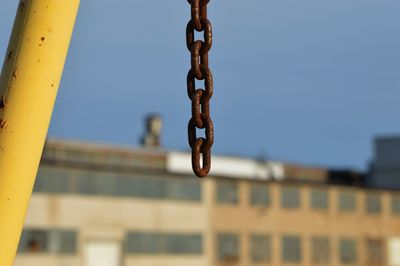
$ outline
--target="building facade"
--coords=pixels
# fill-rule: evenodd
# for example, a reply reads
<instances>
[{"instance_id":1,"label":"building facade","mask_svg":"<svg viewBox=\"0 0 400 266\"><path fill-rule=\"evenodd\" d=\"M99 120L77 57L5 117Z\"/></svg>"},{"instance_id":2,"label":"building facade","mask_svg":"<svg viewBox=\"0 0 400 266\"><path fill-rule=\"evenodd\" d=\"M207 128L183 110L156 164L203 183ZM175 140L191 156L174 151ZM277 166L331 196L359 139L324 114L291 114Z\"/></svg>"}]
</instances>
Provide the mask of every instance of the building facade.
<instances>
[{"instance_id":1,"label":"building facade","mask_svg":"<svg viewBox=\"0 0 400 266\"><path fill-rule=\"evenodd\" d=\"M192 265L196 266L317 265L400 266L400 191L368 188L363 186L337 185L329 183L329 170L275 162L266 162L243 158L215 156L212 175L200 180L191 174L190 155L186 153L149 150L129 149L122 147L55 140L49 140L46 145L15 263L16 266L40 265L45 266L166 266Z\"/></svg>"}]
</instances>

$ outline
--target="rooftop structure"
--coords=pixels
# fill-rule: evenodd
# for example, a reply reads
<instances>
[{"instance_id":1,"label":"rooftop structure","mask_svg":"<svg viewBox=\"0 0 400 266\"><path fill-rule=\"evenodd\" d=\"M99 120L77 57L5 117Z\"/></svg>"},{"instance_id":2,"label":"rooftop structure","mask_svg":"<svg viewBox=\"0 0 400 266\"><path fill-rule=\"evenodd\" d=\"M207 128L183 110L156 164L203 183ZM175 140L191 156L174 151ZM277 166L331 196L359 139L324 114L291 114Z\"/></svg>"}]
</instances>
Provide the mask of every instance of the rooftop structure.
<instances>
[{"instance_id":1,"label":"rooftop structure","mask_svg":"<svg viewBox=\"0 0 400 266\"><path fill-rule=\"evenodd\" d=\"M375 140L374 151L375 156L371 164L370 174L367 180L369 186L373 187L390 188L395 188L400 189L400 136L393 136L389 137L380 137Z\"/></svg>"}]
</instances>

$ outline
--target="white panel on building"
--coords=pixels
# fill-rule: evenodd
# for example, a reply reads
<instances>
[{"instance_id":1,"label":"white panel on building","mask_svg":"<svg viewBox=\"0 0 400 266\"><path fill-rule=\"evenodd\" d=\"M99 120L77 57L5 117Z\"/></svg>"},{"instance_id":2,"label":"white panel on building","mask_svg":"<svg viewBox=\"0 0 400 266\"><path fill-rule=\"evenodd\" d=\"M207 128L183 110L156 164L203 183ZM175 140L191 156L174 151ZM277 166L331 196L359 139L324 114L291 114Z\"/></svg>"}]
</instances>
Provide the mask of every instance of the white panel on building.
<instances>
[{"instance_id":1,"label":"white panel on building","mask_svg":"<svg viewBox=\"0 0 400 266\"><path fill-rule=\"evenodd\" d=\"M389 257L388 255L389 261L389 266L400 266L400 238L391 238L392 239L389 239L388 247Z\"/></svg>"},{"instance_id":2,"label":"white panel on building","mask_svg":"<svg viewBox=\"0 0 400 266\"><path fill-rule=\"evenodd\" d=\"M121 257L120 243L113 241L91 241L86 243L85 248L85 261L84 266L120 266L121 260L120 255Z\"/></svg>"},{"instance_id":3,"label":"white panel on building","mask_svg":"<svg viewBox=\"0 0 400 266\"><path fill-rule=\"evenodd\" d=\"M284 175L284 169L283 164L276 162L261 162L256 160L241 158L218 156L212 156L212 163L210 175L217 176L224 176L244 178L268 180L271 179L283 179ZM176 173L188 174L192 173L191 162L191 156L189 153L177 152L170 152L167 156L167 169L169 172Z\"/></svg>"}]
</instances>

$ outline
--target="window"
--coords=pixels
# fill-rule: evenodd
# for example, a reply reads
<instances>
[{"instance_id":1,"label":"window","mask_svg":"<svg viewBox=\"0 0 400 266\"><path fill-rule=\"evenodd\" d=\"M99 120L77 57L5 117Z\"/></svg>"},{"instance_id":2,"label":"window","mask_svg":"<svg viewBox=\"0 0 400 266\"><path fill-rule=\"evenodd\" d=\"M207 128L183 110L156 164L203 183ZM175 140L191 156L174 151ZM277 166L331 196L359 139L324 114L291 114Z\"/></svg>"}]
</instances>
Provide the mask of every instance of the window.
<instances>
[{"instance_id":1,"label":"window","mask_svg":"<svg viewBox=\"0 0 400 266\"><path fill-rule=\"evenodd\" d=\"M101 195L110 196L114 194L117 186L117 180L116 176L112 176L101 172L87 171L78 171L77 174L77 191L79 194L94 195Z\"/></svg>"},{"instance_id":2,"label":"window","mask_svg":"<svg viewBox=\"0 0 400 266\"><path fill-rule=\"evenodd\" d=\"M379 194L367 194L366 197L366 209L367 213L374 214L380 213L381 211L381 198Z\"/></svg>"},{"instance_id":3,"label":"window","mask_svg":"<svg viewBox=\"0 0 400 266\"><path fill-rule=\"evenodd\" d=\"M352 239L345 238L340 240L340 259L341 263L346 264L355 264L357 261L357 250L356 241L353 239Z\"/></svg>"},{"instance_id":4,"label":"window","mask_svg":"<svg viewBox=\"0 0 400 266\"><path fill-rule=\"evenodd\" d=\"M239 260L239 239L238 235L234 234L230 234L222 233L223 234L218 234L217 239L217 252L218 260L221 261L226 261L230 262Z\"/></svg>"},{"instance_id":5,"label":"window","mask_svg":"<svg viewBox=\"0 0 400 266\"><path fill-rule=\"evenodd\" d=\"M69 173L63 169L40 167L38 171L37 177L35 182L34 191L37 192L60 193L68 193L70 188L69 183Z\"/></svg>"},{"instance_id":6,"label":"window","mask_svg":"<svg viewBox=\"0 0 400 266\"><path fill-rule=\"evenodd\" d=\"M139 233L129 233L127 237L125 248L127 253L138 254L152 254L163 253L163 240L161 235L157 233L143 233L137 232Z\"/></svg>"},{"instance_id":7,"label":"window","mask_svg":"<svg viewBox=\"0 0 400 266\"><path fill-rule=\"evenodd\" d=\"M48 252L49 250L48 245L49 232L45 230L24 230L22 233L19 245L19 252L23 253L27 252L28 253L33 253Z\"/></svg>"},{"instance_id":8,"label":"window","mask_svg":"<svg viewBox=\"0 0 400 266\"><path fill-rule=\"evenodd\" d=\"M312 189L311 192L311 206L313 209L320 210L326 210L328 207L328 193L326 190L322 189Z\"/></svg>"},{"instance_id":9,"label":"window","mask_svg":"<svg viewBox=\"0 0 400 266\"><path fill-rule=\"evenodd\" d=\"M76 253L77 249L77 239L76 232L72 231L64 230L54 230L50 235L50 243L49 247L51 252L59 253L64 254L72 254Z\"/></svg>"},{"instance_id":10,"label":"window","mask_svg":"<svg viewBox=\"0 0 400 266\"><path fill-rule=\"evenodd\" d=\"M282 187L281 190L281 206L284 208L299 208L300 204L300 192L298 188L294 187Z\"/></svg>"},{"instance_id":11,"label":"window","mask_svg":"<svg viewBox=\"0 0 400 266\"><path fill-rule=\"evenodd\" d=\"M44 193L74 193L86 195L97 195L121 197L133 197L157 199L166 199L196 201L201 201L201 181L191 178L163 176L114 174L116 173L95 171L70 169L58 167L41 167L36 182L34 191Z\"/></svg>"},{"instance_id":12,"label":"window","mask_svg":"<svg viewBox=\"0 0 400 266\"><path fill-rule=\"evenodd\" d=\"M116 194L123 196L144 198L155 199L162 199L167 197L165 191L167 179L158 177L150 176L136 176L133 178L127 175L119 175L115 177L119 182L118 183L117 190Z\"/></svg>"},{"instance_id":13,"label":"window","mask_svg":"<svg viewBox=\"0 0 400 266\"><path fill-rule=\"evenodd\" d=\"M202 239L201 235L195 235L197 234L191 235L173 234L169 234L165 236L165 247L166 253L171 254L202 254Z\"/></svg>"},{"instance_id":14,"label":"window","mask_svg":"<svg viewBox=\"0 0 400 266\"><path fill-rule=\"evenodd\" d=\"M328 238L326 237L313 237L311 241L312 249L312 259L313 263L318 264L329 264L330 258L330 243Z\"/></svg>"},{"instance_id":15,"label":"window","mask_svg":"<svg viewBox=\"0 0 400 266\"><path fill-rule=\"evenodd\" d=\"M19 245L18 251L22 253L47 253L68 254L72 254L76 253L77 249L77 235L75 231L63 230L56 230L30 229L26 229L22 232L21 239Z\"/></svg>"},{"instance_id":16,"label":"window","mask_svg":"<svg viewBox=\"0 0 400 266\"><path fill-rule=\"evenodd\" d=\"M384 241L379 239L367 239L367 264L370 265L378 266L383 265L385 264L384 251Z\"/></svg>"},{"instance_id":17,"label":"window","mask_svg":"<svg viewBox=\"0 0 400 266\"><path fill-rule=\"evenodd\" d=\"M126 252L132 254L173 254L177 255L184 254L202 254L202 236L199 234L173 234L161 233L139 232L130 232L127 236L125 247Z\"/></svg>"},{"instance_id":18,"label":"window","mask_svg":"<svg viewBox=\"0 0 400 266\"><path fill-rule=\"evenodd\" d=\"M250 251L251 261L255 263L267 262L271 261L271 239L269 236L265 235L260 235L254 234L250 236Z\"/></svg>"},{"instance_id":19,"label":"window","mask_svg":"<svg viewBox=\"0 0 400 266\"><path fill-rule=\"evenodd\" d=\"M190 200L201 201L201 186L200 181L192 178L167 178L165 186L165 197L169 199Z\"/></svg>"},{"instance_id":20,"label":"window","mask_svg":"<svg viewBox=\"0 0 400 266\"><path fill-rule=\"evenodd\" d=\"M231 204L237 204L239 200L238 199L238 187L237 183L224 181L218 181L217 184L217 201L218 203Z\"/></svg>"},{"instance_id":21,"label":"window","mask_svg":"<svg viewBox=\"0 0 400 266\"><path fill-rule=\"evenodd\" d=\"M338 201L339 209L340 211L345 212L350 212L355 210L356 206L356 202L355 195L353 192L349 191L341 191L339 194L339 199L338 197L339 203Z\"/></svg>"},{"instance_id":22,"label":"window","mask_svg":"<svg viewBox=\"0 0 400 266\"><path fill-rule=\"evenodd\" d=\"M270 203L270 190L267 186L259 184L257 185L254 184L250 186L250 204L253 206L261 206L265 207L269 205Z\"/></svg>"},{"instance_id":23,"label":"window","mask_svg":"<svg viewBox=\"0 0 400 266\"><path fill-rule=\"evenodd\" d=\"M294 236L283 236L282 241L282 261L286 263L300 263L302 259L302 257L301 242L300 237Z\"/></svg>"},{"instance_id":24,"label":"window","mask_svg":"<svg viewBox=\"0 0 400 266\"><path fill-rule=\"evenodd\" d=\"M392 195L391 200L391 205L392 213L395 214L400 215L400 195Z\"/></svg>"}]
</instances>

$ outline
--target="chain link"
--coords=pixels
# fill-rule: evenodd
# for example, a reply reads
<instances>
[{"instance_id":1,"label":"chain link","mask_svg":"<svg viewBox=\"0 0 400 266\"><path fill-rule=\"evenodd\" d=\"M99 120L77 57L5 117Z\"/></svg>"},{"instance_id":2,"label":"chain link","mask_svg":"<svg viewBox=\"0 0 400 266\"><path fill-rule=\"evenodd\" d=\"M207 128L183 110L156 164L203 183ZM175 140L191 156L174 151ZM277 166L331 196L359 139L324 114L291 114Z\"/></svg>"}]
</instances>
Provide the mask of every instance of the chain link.
<instances>
[{"instance_id":1,"label":"chain link","mask_svg":"<svg viewBox=\"0 0 400 266\"><path fill-rule=\"evenodd\" d=\"M188 127L188 138L189 144L192 150L192 167L195 174L199 177L203 177L207 175L211 167L211 150L214 140L214 130L212 121L210 117L210 102L213 92L213 76L208 64L208 53L212 46L212 26L210 22L207 18L207 5L210 0L186 0L191 6L191 19L187 25L186 32L186 41L187 47L191 54L191 68L187 75L187 92L192 104L192 117L189 122ZM197 138L196 129L205 129L205 138ZM204 80L204 89L196 89L196 80ZM204 40L195 40L195 31L203 33Z\"/></svg>"}]
</instances>

